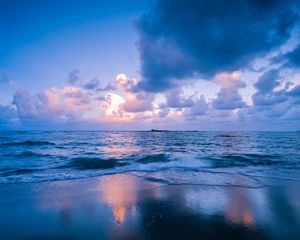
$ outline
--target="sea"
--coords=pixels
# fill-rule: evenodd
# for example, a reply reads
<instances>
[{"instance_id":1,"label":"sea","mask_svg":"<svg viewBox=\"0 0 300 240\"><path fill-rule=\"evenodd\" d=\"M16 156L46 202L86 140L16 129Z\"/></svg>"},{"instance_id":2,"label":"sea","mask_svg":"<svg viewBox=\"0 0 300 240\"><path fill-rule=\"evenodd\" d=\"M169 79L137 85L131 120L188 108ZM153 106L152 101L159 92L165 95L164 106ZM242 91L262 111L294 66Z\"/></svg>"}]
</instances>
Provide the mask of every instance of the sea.
<instances>
[{"instance_id":1,"label":"sea","mask_svg":"<svg viewBox=\"0 0 300 240\"><path fill-rule=\"evenodd\" d=\"M299 180L300 156L300 132L244 132L166 131L157 132L149 131L1 131L0 136L0 184L53 181L85 178L122 173L131 173L139 177L155 182L160 182L170 184L186 184L227 185L253 187L261 187L262 183L258 178Z\"/></svg>"}]
</instances>

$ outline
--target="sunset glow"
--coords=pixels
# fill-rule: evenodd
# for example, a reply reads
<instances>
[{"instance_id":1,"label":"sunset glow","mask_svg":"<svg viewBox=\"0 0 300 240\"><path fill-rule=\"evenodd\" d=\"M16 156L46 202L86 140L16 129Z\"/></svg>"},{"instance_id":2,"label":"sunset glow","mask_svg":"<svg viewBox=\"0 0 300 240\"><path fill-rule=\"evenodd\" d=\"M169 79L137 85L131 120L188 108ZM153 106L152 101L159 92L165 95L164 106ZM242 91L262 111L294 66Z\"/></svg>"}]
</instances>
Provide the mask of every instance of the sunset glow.
<instances>
[{"instance_id":1,"label":"sunset glow","mask_svg":"<svg viewBox=\"0 0 300 240\"><path fill-rule=\"evenodd\" d=\"M195 239L212 240L257 240L300 239L300 6L300 0L92 0L0 0L0 213L0 239L30 239L177 240Z\"/></svg>"}]
</instances>

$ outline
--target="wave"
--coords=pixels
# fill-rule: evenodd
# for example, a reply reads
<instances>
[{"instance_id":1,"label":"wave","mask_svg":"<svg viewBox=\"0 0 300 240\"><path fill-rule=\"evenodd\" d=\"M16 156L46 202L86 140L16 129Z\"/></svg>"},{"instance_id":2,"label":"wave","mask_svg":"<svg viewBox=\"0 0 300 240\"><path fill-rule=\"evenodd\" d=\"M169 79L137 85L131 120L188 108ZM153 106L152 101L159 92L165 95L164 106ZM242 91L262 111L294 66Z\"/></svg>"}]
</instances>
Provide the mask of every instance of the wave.
<instances>
[{"instance_id":1,"label":"wave","mask_svg":"<svg viewBox=\"0 0 300 240\"><path fill-rule=\"evenodd\" d=\"M10 170L3 173L1 175L5 177L7 176L20 175L26 174L30 174L34 172L40 171L41 170L33 169L17 169L15 170Z\"/></svg>"},{"instance_id":2,"label":"wave","mask_svg":"<svg viewBox=\"0 0 300 240\"><path fill-rule=\"evenodd\" d=\"M12 153L8 153L2 154L0 159L9 157L13 157L17 159L19 158L19 159L31 157L48 157L52 155L40 153L32 151L24 151L22 152Z\"/></svg>"},{"instance_id":3,"label":"wave","mask_svg":"<svg viewBox=\"0 0 300 240\"><path fill-rule=\"evenodd\" d=\"M259 165L266 166L280 164L284 164L287 162L282 160L281 161L281 156L277 155L263 154L247 153L249 154L227 154L215 157L209 157L208 160L212 163L214 167L232 167L239 166L237 167L250 166L255 166Z\"/></svg>"},{"instance_id":4,"label":"wave","mask_svg":"<svg viewBox=\"0 0 300 240\"><path fill-rule=\"evenodd\" d=\"M170 156L163 154L160 154L156 155L150 155L142 158L136 161L136 163L132 164L129 169L129 170L134 171L155 171L167 169L179 169L183 171L188 170L196 170L206 168L211 166L212 165L208 162L202 161L199 159L192 157L184 156L176 157Z\"/></svg>"},{"instance_id":5,"label":"wave","mask_svg":"<svg viewBox=\"0 0 300 240\"><path fill-rule=\"evenodd\" d=\"M38 146L51 145L51 146L55 145L54 143L47 141L41 141L25 140L27 141L22 141L3 143L0 145L7 146Z\"/></svg>"},{"instance_id":6,"label":"wave","mask_svg":"<svg viewBox=\"0 0 300 240\"><path fill-rule=\"evenodd\" d=\"M221 134L217 135L218 137L223 138L233 138L238 137L240 136L233 133L232 134L228 133L229 134Z\"/></svg>"},{"instance_id":7,"label":"wave","mask_svg":"<svg viewBox=\"0 0 300 240\"><path fill-rule=\"evenodd\" d=\"M46 157L51 155L48 154L44 154L31 151L26 151L22 152L13 154L14 157L26 158L27 157ZM9 155L8 153L7 155Z\"/></svg>"},{"instance_id":8,"label":"wave","mask_svg":"<svg viewBox=\"0 0 300 240\"><path fill-rule=\"evenodd\" d=\"M138 174L153 180L150 181L159 181L173 183L172 177L176 176L176 183L189 183L193 182L193 173L196 177L199 172L211 172L218 181L223 172L236 172L237 169L246 171L248 166L265 165L261 169L278 169L278 167L264 168L268 165L280 164L280 169L287 165L287 161L283 161L282 156L267 154L250 154L228 154L202 157L185 155L159 154L146 155L141 157L131 157L126 159L106 158L86 156L72 158L60 159L55 161L48 161L49 164L47 169L33 169L24 167L24 169L11 169L7 168L2 170L0 182L24 182L47 181L73 179L99 176L109 174L124 173L128 172ZM20 154L24 156L30 156L37 154L28 151ZM169 172L169 178L160 178ZM196 182L205 182L205 179L199 178ZM158 177L150 175L155 173L157 173Z\"/></svg>"},{"instance_id":9,"label":"wave","mask_svg":"<svg viewBox=\"0 0 300 240\"><path fill-rule=\"evenodd\" d=\"M166 162L170 161L170 159L167 155L163 154L156 154L154 155L149 155L141 158L136 161L143 164L145 164L157 162Z\"/></svg>"},{"instance_id":10,"label":"wave","mask_svg":"<svg viewBox=\"0 0 300 240\"><path fill-rule=\"evenodd\" d=\"M81 157L77 157L79 158L74 158L72 159L70 164L63 166L59 167L61 168L68 167L72 167L83 170L86 169L105 169L114 168L120 166L124 166L128 164L123 161L122 161L115 159L107 159L95 158Z\"/></svg>"}]
</instances>

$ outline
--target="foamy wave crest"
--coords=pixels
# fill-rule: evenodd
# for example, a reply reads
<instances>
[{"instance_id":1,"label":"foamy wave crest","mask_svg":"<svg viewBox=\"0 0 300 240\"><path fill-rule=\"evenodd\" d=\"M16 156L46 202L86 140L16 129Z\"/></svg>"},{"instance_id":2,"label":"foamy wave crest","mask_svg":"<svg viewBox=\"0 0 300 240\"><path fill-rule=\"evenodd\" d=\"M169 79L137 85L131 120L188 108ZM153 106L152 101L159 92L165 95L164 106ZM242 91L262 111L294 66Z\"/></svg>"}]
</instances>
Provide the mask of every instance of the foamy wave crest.
<instances>
[{"instance_id":1,"label":"foamy wave crest","mask_svg":"<svg viewBox=\"0 0 300 240\"><path fill-rule=\"evenodd\" d=\"M138 163L142 162L144 164L132 164L130 167L131 170L144 171L154 171L167 169L190 170L197 170L197 169L210 167L210 166L209 162L204 162L199 159L188 156L178 156L176 157L168 155L162 154L158 154L160 155L150 155L142 158L137 161Z\"/></svg>"}]
</instances>

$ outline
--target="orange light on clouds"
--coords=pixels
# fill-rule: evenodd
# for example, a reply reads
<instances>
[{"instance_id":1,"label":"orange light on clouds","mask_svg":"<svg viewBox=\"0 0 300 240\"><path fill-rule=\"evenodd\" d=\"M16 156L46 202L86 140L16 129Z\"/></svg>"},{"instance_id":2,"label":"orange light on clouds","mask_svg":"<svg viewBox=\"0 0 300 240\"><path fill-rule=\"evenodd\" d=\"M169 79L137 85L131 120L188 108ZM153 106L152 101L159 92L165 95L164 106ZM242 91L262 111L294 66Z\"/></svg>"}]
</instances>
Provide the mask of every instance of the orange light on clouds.
<instances>
[{"instance_id":1,"label":"orange light on clouds","mask_svg":"<svg viewBox=\"0 0 300 240\"><path fill-rule=\"evenodd\" d=\"M244 87L245 85L245 83L244 82L240 80L241 74L241 72L239 71L235 71L231 73L225 72L219 73L215 78L214 82L220 85L224 88L229 88Z\"/></svg>"}]
</instances>

